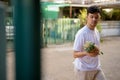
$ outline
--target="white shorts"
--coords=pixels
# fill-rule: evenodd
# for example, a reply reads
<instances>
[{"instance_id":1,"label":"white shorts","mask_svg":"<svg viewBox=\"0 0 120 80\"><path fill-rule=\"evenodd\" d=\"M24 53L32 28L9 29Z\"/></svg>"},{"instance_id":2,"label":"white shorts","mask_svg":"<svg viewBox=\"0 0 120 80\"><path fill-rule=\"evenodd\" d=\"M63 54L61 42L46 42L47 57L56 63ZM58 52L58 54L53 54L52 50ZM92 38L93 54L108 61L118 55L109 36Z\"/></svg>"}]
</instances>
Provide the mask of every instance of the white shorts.
<instances>
[{"instance_id":1,"label":"white shorts","mask_svg":"<svg viewBox=\"0 0 120 80\"><path fill-rule=\"evenodd\" d=\"M102 70L98 70L88 71L82 71L75 69L75 79L73 80L106 80L104 74Z\"/></svg>"}]
</instances>

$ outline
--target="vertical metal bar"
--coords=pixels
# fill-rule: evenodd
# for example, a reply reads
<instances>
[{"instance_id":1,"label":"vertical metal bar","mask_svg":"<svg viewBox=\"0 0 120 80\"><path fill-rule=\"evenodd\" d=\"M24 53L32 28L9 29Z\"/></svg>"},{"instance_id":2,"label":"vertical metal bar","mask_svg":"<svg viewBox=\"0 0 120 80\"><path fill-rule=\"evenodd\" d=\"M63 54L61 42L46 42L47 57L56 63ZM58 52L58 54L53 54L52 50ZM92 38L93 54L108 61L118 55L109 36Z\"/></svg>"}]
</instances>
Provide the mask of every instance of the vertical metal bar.
<instances>
[{"instance_id":1,"label":"vertical metal bar","mask_svg":"<svg viewBox=\"0 0 120 80\"><path fill-rule=\"evenodd\" d=\"M6 36L5 33L6 35L5 28L5 4L1 2L0 3L0 80L6 80Z\"/></svg>"},{"instance_id":2,"label":"vertical metal bar","mask_svg":"<svg viewBox=\"0 0 120 80\"><path fill-rule=\"evenodd\" d=\"M16 80L40 80L40 7L39 3L40 4L39 0L13 0L13 7L14 5L13 12L14 19L15 33L15 57L16 63L15 61L16 73Z\"/></svg>"},{"instance_id":3,"label":"vertical metal bar","mask_svg":"<svg viewBox=\"0 0 120 80\"><path fill-rule=\"evenodd\" d=\"M44 30L43 25L44 22L41 16L43 15L41 15L40 16L40 20L41 18L40 23L40 48L43 48L44 46L44 31L43 28ZM40 7L40 12L41 10L41 5ZM41 11L40 13L41 14Z\"/></svg>"},{"instance_id":4,"label":"vertical metal bar","mask_svg":"<svg viewBox=\"0 0 120 80\"><path fill-rule=\"evenodd\" d=\"M48 19L45 19L45 47L47 47L48 43Z\"/></svg>"},{"instance_id":5,"label":"vertical metal bar","mask_svg":"<svg viewBox=\"0 0 120 80\"><path fill-rule=\"evenodd\" d=\"M58 42L57 37L57 30L56 32L57 29L57 25L56 27L57 24L55 19L54 21L54 44L56 44Z\"/></svg>"},{"instance_id":6,"label":"vertical metal bar","mask_svg":"<svg viewBox=\"0 0 120 80\"><path fill-rule=\"evenodd\" d=\"M63 33L62 32L63 36L63 43L64 43L65 31L64 33L65 29L64 31L65 23L65 19L63 19L63 28L62 26L63 30L62 29Z\"/></svg>"}]
</instances>

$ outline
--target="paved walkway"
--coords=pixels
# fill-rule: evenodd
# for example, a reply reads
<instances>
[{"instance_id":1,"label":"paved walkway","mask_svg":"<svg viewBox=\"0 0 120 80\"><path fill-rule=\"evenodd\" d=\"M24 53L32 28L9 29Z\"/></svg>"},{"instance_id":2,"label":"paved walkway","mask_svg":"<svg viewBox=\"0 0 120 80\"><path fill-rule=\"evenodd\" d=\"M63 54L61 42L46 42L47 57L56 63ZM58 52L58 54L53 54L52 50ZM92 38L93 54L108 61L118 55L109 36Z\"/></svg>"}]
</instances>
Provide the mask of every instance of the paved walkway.
<instances>
[{"instance_id":1,"label":"paved walkway","mask_svg":"<svg viewBox=\"0 0 120 80\"><path fill-rule=\"evenodd\" d=\"M43 76L43 80L73 80L73 74L74 76L73 67L72 61L74 60L73 57L72 44L66 44L66 45L50 46L48 47L50 48L47 48L43 49L43 73L44 71ZM100 55L101 63L103 70L106 76L107 80L120 80L120 37L109 37L104 39L103 43L101 43L101 49L104 53L104 55Z\"/></svg>"},{"instance_id":2,"label":"paved walkway","mask_svg":"<svg viewBox=\"0 0 120 80\"><path fill-rule=\"evenodd\" d=\"M46 48L42 49L42 68L43 66L42 71L43 71L42 78L43 76L42 80L73 80L73 76L74 74L73 69L73 65L72 63L74 59L73 56L72 45L74 44L70 43L72 44L56 45L51 45L47 47L49 48ZM109 37L104 39L103 43L101 43L101 49L104 53L104 55L100 55L101 63L103 70L106 76L107 80L120 80L120 37ZM8 64L7 62L8 68L8 80L14 80L14 76L13 70L14 72L14 53L11 52L7 54L7 58ZM11 73L12 73L13 73L12 75Z\"/></svg>"}]
</instances>

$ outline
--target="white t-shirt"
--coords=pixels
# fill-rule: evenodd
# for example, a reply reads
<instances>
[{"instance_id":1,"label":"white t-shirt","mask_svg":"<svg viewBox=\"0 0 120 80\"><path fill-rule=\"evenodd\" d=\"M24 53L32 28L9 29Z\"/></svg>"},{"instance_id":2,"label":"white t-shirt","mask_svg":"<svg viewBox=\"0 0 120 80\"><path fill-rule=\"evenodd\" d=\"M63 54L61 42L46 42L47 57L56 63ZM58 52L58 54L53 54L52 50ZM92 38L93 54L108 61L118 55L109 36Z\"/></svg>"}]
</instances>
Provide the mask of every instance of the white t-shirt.
<instances>
[{"instance_id":1,"label":"white t-shirt","mask_svg":"<svg viewBox=\"0 0 120 80\"><path fill-rule=\"evenodd\" d=\"M94 43L99 47L100 42L100 38L99 33L97 29L93 30L91 30L86 26L85 26L77 32L75 38L73 49L74 51L78 51L83 52L84 50L83 45L84 45L86 41L90 41ZM99 58L98 56L95 57L85 56L81 58L75 58L74 63L75 68L76 68L82 71L96 70L100 69L100 65Z\"/></svg>"}]
</instances>

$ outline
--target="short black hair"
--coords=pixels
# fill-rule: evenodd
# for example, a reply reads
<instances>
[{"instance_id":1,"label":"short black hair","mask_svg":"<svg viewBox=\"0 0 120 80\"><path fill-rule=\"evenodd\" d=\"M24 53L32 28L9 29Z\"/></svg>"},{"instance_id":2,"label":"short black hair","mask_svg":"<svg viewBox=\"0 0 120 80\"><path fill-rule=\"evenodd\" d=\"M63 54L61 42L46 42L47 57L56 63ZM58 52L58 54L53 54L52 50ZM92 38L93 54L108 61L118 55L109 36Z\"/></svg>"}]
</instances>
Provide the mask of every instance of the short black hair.
<instances>
[{"instance_id":1,"label":"short black hair","mask_svg":"<svg viewBox=\"0 0 120 80\"><path fill-rule=\"evenodd\" d=\"M87 8L87 14L90 13L92 14L98 12L96 13L101 13L101 10L98 6L94 5Z\"/></svg>"}]
</instances>

